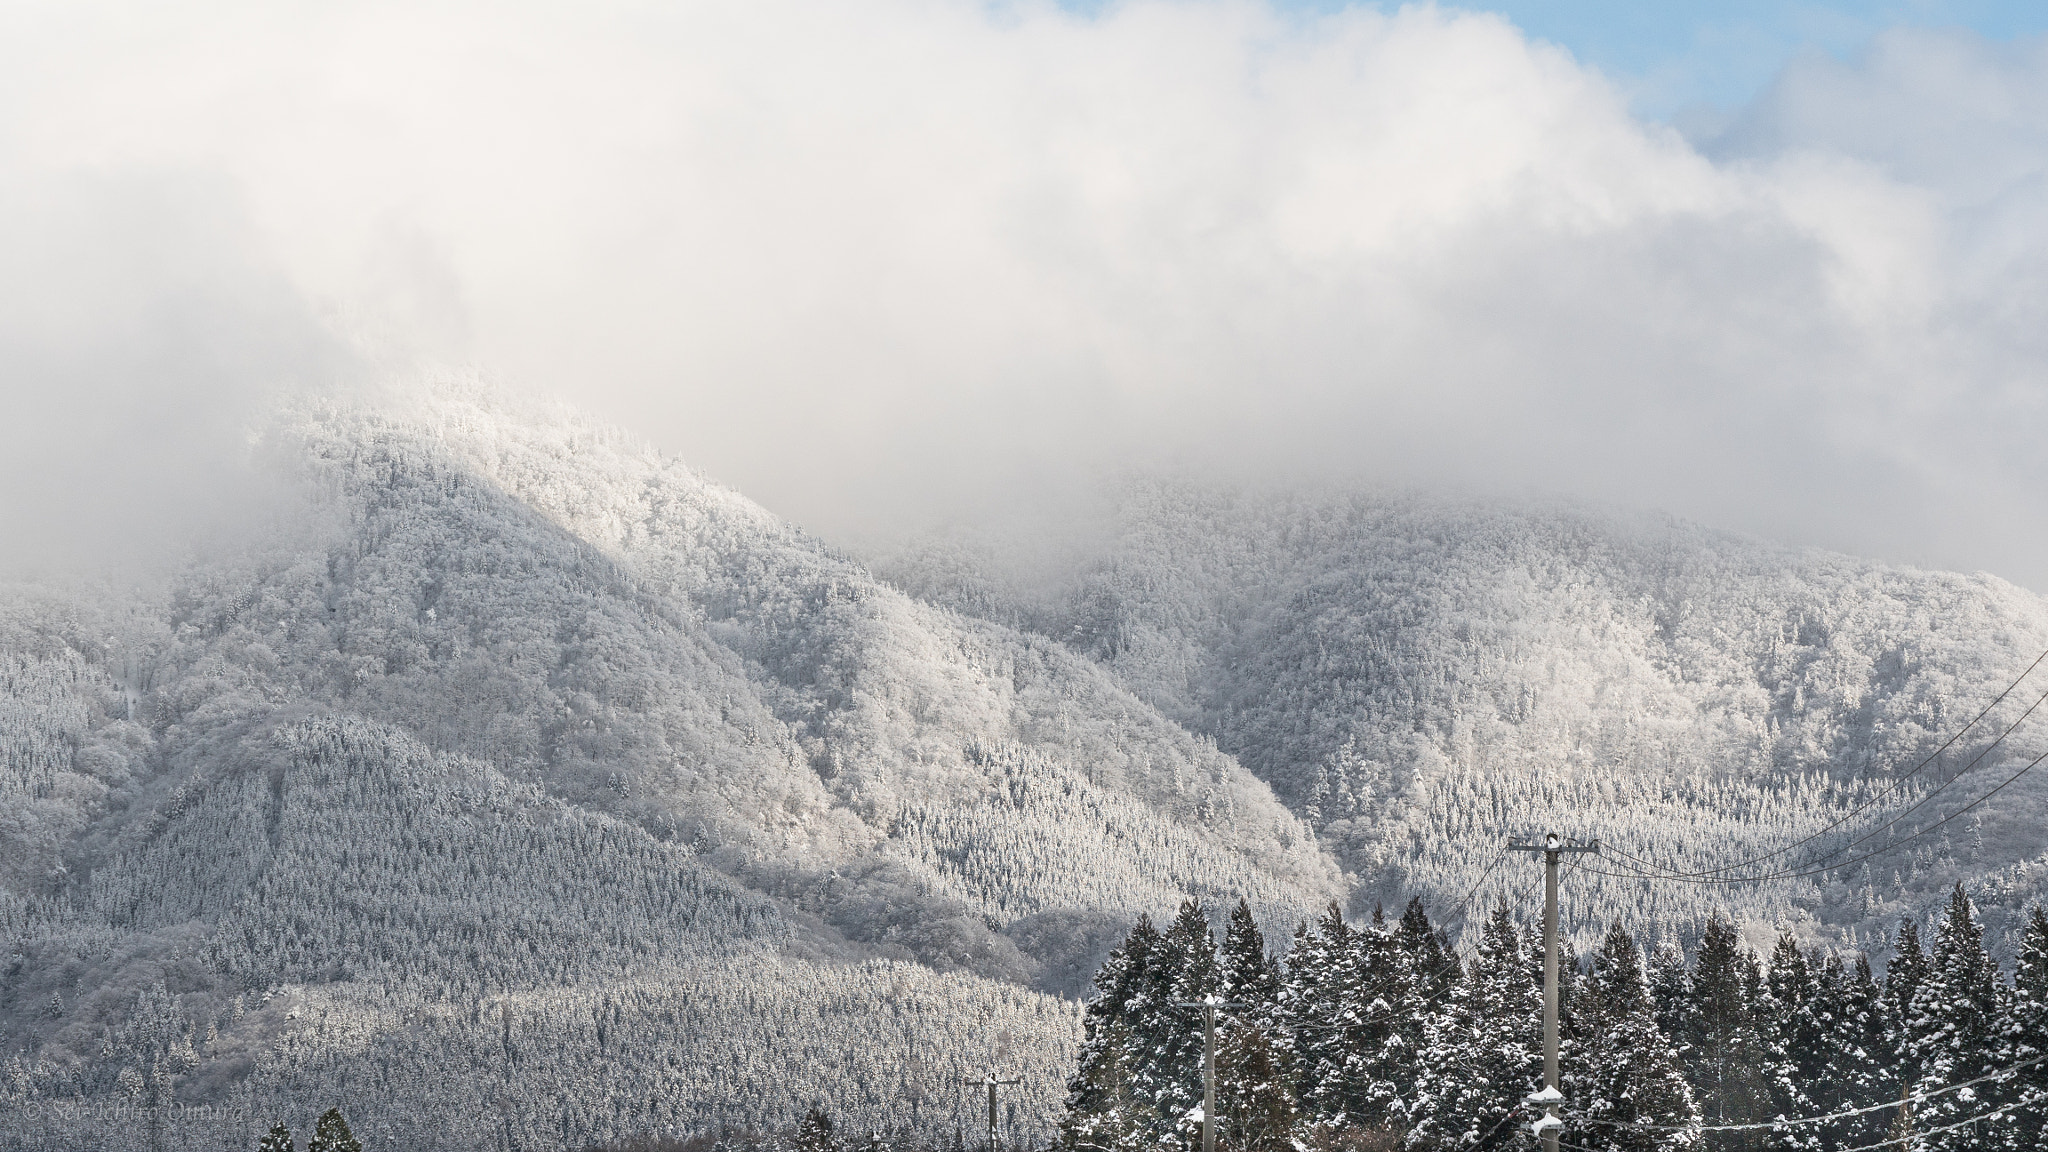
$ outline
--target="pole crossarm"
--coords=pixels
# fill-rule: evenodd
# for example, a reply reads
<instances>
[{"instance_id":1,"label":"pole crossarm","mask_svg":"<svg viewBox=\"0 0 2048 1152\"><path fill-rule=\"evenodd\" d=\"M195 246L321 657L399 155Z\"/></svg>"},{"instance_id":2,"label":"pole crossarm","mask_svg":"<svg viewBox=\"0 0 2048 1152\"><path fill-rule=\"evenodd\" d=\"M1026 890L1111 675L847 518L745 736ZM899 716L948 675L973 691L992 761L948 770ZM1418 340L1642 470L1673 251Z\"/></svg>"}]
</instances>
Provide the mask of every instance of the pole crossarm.
<instances>
[{"instance_id":1,"label":"pole crossarm","mask_svg":"<svg viewBox=\"0 0 2048 1152\"><path fill-rule=\"evenodd\" d=\"M1506 844L1507 851L1574 853L1583 853L1600 854L1600 843L1596 840L1586 845L1540 844Z\"/></svg>"},{"instance_id":2,"label":"pole crossarm","mask_svg":"<svg viewBox=\"0 0 2048 1152\"><path fill-rule=\"evenodd\" d=\"M991 1072L981 1077L963 1076L962 1084L970 1086L985 1086L988 1094L987 1109L987 1136L989 1144L989 1152L998 1152L997 1091L999 1087L1021 1085L1022 1077L1002 1078Z\"/></svg>"}]
</instances>

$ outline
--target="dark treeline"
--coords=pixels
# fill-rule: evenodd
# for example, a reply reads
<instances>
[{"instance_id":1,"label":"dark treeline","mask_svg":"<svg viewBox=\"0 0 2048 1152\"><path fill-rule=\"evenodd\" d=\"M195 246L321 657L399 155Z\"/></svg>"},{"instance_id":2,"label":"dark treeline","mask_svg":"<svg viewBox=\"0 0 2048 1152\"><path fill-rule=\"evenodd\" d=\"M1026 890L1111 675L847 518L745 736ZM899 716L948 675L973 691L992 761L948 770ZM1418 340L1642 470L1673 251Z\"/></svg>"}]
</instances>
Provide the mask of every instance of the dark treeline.
<instances>
[{"instance_id":1,"label":"dark treeline","mask_svg":"<svg viewBox=\"0 0 2048 1152\"><path fill-rule=\"evenodd\" d=\"M1928 948L1907 919L1881 978L1864 956L1804 949L1786 932L1767 958L1745 944L1727 918L1711 918L1690 960L1671 943L1646 950L1617 922L1591 956L1562 955L1561 1078L1564 1141L1581 1149L1852 1149L1888 1141L1909 1150L2041 1149L2048 1082L2048 1051L2048 915L2033 909L2012 980L1986 952L1972 904L1958 886ZM1538 1111L1522 1101L1542 1084L1542 958L1540 938L1516 925L1503 901L1483 924L1470 954L1459 954L1417 899L1397 921L1347 922L1336 907L1298 931L1283 961L1270 954L1248 907L1238 905L1218 942L1204 912L1190 901L1163 931L1142 918L1099 971L1060 1137L1066 1148L1098 1152L1190 1147L1202 1098L1202 1009L1190 1004L1213 995L1238 1006L1221 1012L1218 1047L1219 1146L1235 1152L1294 1152L1306 1148L1480 1149L1525 1146ZM1770 1126L1772 1120L1831 1115L1866 1105L1886 1106L1820 1123ZM1764 1125L1750 1130L1712 1130L1727 1123Z\"/></svg>"}]
</instances>

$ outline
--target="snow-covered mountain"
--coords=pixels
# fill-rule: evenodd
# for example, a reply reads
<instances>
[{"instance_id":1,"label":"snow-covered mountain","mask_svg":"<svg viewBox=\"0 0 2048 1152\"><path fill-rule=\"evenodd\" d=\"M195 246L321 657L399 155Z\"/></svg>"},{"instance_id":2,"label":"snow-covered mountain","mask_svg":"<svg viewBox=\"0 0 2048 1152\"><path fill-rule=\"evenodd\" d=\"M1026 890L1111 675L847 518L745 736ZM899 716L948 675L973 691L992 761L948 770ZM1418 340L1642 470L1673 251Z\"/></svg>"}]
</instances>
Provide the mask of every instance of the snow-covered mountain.
<instances>
[{"instance_id":1,"label":"snow-covered mountain","mask_svg":"<svg viewBox=\"0 0 2048 1152\"><path fill-rule=\"evenodd\" d=\"M1774 851L1870 805L1810 848L1842 847L1924 797L1926 804L1836 859L1855 858L1902 839L1904 846L1828 875L1736 887L1640 881L1579 871L1569 906L1587 942L1616 915L1649 934L1694 938L1712 908L1734 908L1760 930L1782 922L1820 939L1861 943L1942 902L1955 879L1969 880L1998 940L2016 927L2008 913L2048 891L2048 771L2027 775L1974 810L1914 840L2048 748L2048 704L2001 744L1995 737L2048 692L2046 663L1922 772L1899 784L2048 649L2048 602L1994 577L1905 569L1820 551L1782 548L1661 518L1553 503L1487 501L1397 492L1249 492L1198 483L1149 481L1127 487L1103 542L1051 585L1011 575L1020 542L986 534L932 537L892 554L877 567L926 599L1064 639L1177 722L1210 737L1273 787L1363 883L1359 901L1420 891L1444 908L1500 861L1500 842L1557 828L1688 873ZM1524 858L1489 876L1481 894L1523 892L1534 869ZM1805 846L1754 871L1790 871L1811 854Z\"/></svg>"},{"instance_id":2,"label":"snow-covered mountain","mask_svg":"<svg viewBox=\"0 0 2048 1152\"><path fill-rule=\"evenodd\" d=\"M280 420L268 448L311 494L295 522L145 598L16 589L5 598L0 923L14 947L1 1000L14 1099L131 1096L231 1102L254 1117L300 1081L369 1094L365 1115L461 1114L503 1096L513 1131L580 1140L667 1126L778 1122L822 1099L849 1117L949 1125L959 1077L996 1059L1031 1073L1027 1116L1050 1109L1075 1035L1071 993L1136 913L1246 897L1277 923L1304 916L1344 890L1337 868L1264 784L1062 645L919 603L738 496L607 429L454 385L398 409L328 408ZM421 1091L421 1062L472 1073ZM864 1055L821 1056L834 1037L859 1039ZM599 1083L570 1103L539 1084ZM581 1041L518 1044L522 1027Z\"/></svg>"},{"instance_id":3,"label":"snow-covered mountain","mask_svg":"<svg viewBox=\"0 0 2048 1152\"><path fill-rule=\"evenodd\" d=\"M1885 793L2048 646L2043 601L1992 578L1908 571L1597 510L1396 495L1250 495L1192 483L1135 485L1107 542L1051 586L1017 576L1018 542L934 539L864 565L613 429L457 382L402 401L309 408L281 416L262 439L294 511L159 589L19 587L0 590L0 991L0 1100L13 1136L67 1146L137 1103L191 1140L253 1142L276 1112L302 1117L345 1098L358 1131L436 1147L567 1146L625 1134L781 1123L822 1102L851 1124L952 1129L964 1074L1020 1071L1019 1123L1042 1130L1054 1114L1079 1030L1073 996L1136 914L1247 898L1278 937L1328 902L1425 894L1442 913L1465 891L1526 893L1527 860L1497 866L1501 839L1555 826L1673 866L1706 866L1778 847ZM1969 880L1989 917L2042 893L2044 784L2027 777L1963 819L1849 873L1725 889L1575 873L1569 910L1582 929L1620 915L1650 934L1690 935L1712 907L1846 941ZM2026 726L1912 819L1925 826L2042 747ZM1973 731L1899 792L1914 798L1990 744ZM2047 682L1996 707L1986 725L2011 723Z\"/></svg>"}]
</instances>

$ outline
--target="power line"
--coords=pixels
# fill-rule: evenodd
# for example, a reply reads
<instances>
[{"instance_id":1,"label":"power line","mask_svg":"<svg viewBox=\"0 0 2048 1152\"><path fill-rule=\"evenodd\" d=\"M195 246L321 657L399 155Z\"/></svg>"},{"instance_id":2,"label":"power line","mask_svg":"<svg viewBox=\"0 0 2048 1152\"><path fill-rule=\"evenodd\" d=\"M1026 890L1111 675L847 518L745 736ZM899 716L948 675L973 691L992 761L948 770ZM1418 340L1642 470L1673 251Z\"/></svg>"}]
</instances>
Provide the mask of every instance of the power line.
<instances>
[{"instance_id":1,"label":"power line","mask_svg":"<svg viewBox=\"0 0 2048 1152\"><path fill-rule=\"evenodd\" d=\"M1749 859L1689 873L1676 872L1607 845L1603 845L1620 856L1647 867L1670 873L1671 878L1700 877L1747 867L1784 855L1831 832L1897 791L1927 767L1937 762L1944 753L1979 723L2023 682L2048 658L2048 648L1968 722L1913 768L1893 781L1890 787L1871 797L1831 823L1805 837L1767 853ZM2037 702L1948 782L1953 783L1972 768L2003 741L2048 695ZM1930 798L1949 785L1944 784L1923 800Z\"/></svg>"},{"instance_id":2,"label":"power line","mask_svg":"<svg viewBox=\"0 0 2048 1152\"><path fill-rule=\"evenodd\" d=\"M1643 872L1613 872L1590 868L1585 870L1596 874L1628 879L1663 880L1700 885L1719 885L1763 882L1823 875L1895 851L1914 840L1928 835L1973 810L2012 784L2048 758L2048 752L2044 752L1982 796L1936 823L1868 853L1805 871L1792 871L1756 876L1734 877L1699 877L1676 875L1661 875Z\"/></svg>"},{"instance_id":3,"label":"power line","mask_svg":"<svg viewBox=\"0 0 2048 1152\"><path fill-rule=\"evenodd\" d=\"M1614 1120L1605 1120L1583 1116L1566 1117L1573 1122L1648 1131L1733 1131L1775 1129L1827 1122L1899 1107L1905 1104L1918 1104L1942 1095L1993 1080L2005 1080L2020 1071L2048 1060L2048 1053L1971 1079L1923 1093L1910 1093L1899 1100L1864 1106L1818 1116L1735 1124L1666 1125Z\"/></svg>"},{"instance_id":4,"label":"power line","mask_svg":"<svg viewBox=\"0 0 2048 1152\"><path fill-rule=\"evenodd\" d=\"M1874 1143L1835 1151L1840 1152L1874 1152L1881 1149L1895 1149L1921 1137L1951 1131L1987 1121L2002 1119L2017 1106L2008 1104L1969 1118L1938 1127L1916 1129L1907 1137L1891 1137ZM1599 1152L1582 1146L1560 1141L1560 1147L1570 1149L1574 1152ZM1704 1126L1687 1126L1671 1130L1711 1130ZM1892 1103L1889 1107L1898 1107L1897 1103Z\"/></svg>"}]
</instances>

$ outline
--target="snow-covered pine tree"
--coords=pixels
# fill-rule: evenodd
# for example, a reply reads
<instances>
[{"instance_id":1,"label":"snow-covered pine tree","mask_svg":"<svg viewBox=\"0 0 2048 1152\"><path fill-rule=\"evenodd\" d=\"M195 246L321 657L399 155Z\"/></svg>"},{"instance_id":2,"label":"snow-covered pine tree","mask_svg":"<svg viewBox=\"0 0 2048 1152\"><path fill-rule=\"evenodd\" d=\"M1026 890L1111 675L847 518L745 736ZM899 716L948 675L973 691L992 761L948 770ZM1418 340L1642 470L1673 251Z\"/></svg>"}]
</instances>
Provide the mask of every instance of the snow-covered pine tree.
<instances>
[{"instance_id":1,"label":"snow-covered pine tree","mask_svg":"<svg viewBox=\"0 0 2048 1152\"><path fill-rule=\"evenodd\" d=\"M1218 1042L1218 1075L1219 1143L1235 1152L1291 1152L1295 1147L1300 1114L1286 1066L1286 1052L1264 1027L1252 1023L1230 1029Z\"/></svg>"},{"instance_id":2,"label":"snow-covered pine tree","mask_svg":"<svg viewBox=\"0 0 2048 1152\"><path fill-rule=\"evenodd\" d=\"M1267 954L1264 939L1247 901L1242 897L1229 916L1219 955L1220 991L1228 1000L1248 1005L1233 1014L1240 1020L1263 1021L1271 1010L1279 987L1272 958Z\"/></svg>"},{"instance_id":3,"label":"snow-covered pine tree","mask_svg":"<svg viewBox=\"0 0 2048 1152\"><path fill-rule=\"evenodd\" d=\"M362 1152L362 1144L353 1135L338 1107L332 1107L320 1116L317 1122L315 1132L308 1145L308 1152Z\"/></svg>"},{"instance_id":4,"label":"snow-covered pine tree","mask_svg":"<svg viewBox=\"0 0 2048 1152\"><path fill-rule=\"evenodd\" d=\"M1204 1050L1203 1009L1189 1006L1219 992L1220 975L1214 938L1207 918L1198 904L1187 899L1147 960L1145 979L1145 1010L1129 1020L1140 1058L1133 1072L1140 1095L1164 1118L1177 1121L1201 1104Z\"/></svg>"},{"instance_id":5,"label":"snow-covered pine tree","mask_svg":"<svg viewBox=\"0 0 2048 1152\"><path fill-rule=\"evenodd\" d=\"M1919 1072L1918 1085L1923 1092L1972 1080L1997 1070L2004 1028L1997 963L1987 955L1973 905L1959 881L1955 886L1925 971L1909 1002L1904 1027L1909 1058ZM1997 1146L2014 1127L2010 1117L1990 1117L1991 1108L2001 1102L2002 1087L1994 1082L1952 1091L1925 1101L1915 1110L1922 1130L1944 1127L1982 1115L1985 1120L1945 1132L1927 1132L1924 1147L1934 1150L1975 1150Z\"/></svg>"},{"instance_id":6,"label":"snow-covered pine tree","mask_svg":"<svg viewBox=\"0 0 2048 1152\"><path fill-rule=\"evenodd\" d=\"M1770 1094L1750 998L1750 968L1737 931L1731 922L1717 913L1710 915L1699 946L1692 975L1694 1006L1690 1022L1697 1030L1680 1049L1690 1053L1689 1082L1696 1088L1703 1117L1714 1124L1746 1123L1769 1119ZM1705 1145L1714 1150L1762 1148L1766 1142L1745 1133L1708 1133Z\"/></svg>"},{"instance_id":7,"label":"snow-covered pine tree","mask_svg":"<svg viewBox=\"0 0 2048 1152\"><path fill-rule=\"evenodd\" d=\"M1875 1103L1898 1098L1900 1085L1889 1054L1892 1029L1883 992L1876 980L1867 954L1858 954L1854 972L1844 979L1839 1012L1829 1038L1829 1062L1823 1079L1839 1094L1841 1106ZM1884 1112L1873 1112L1826 1125L1820 1136L1831 1147L1860 1147L1881 1140L1890 1120Z\"/></svg>"},{"instance_id":8,"label":"snow-covered pine tree","mask_svg":"<svg viewBox=\"0 0 2048 1152\"><path fill-rule=\"evenodd\" d=\"M1286 974L1279 1000L1281 1019L1292 1036L1297 1094L1309 1122L1326 1126L1341 1123L1345 1113L1344 1077L1348 1033L1354 1027L1358 993L1353 938L1358 933L1345 922L1340 907L1333 901L1312 927L1301 925L1285 963Z\"/></svg>"},{"instance_id":9,"label":"snow-covered pine tree","mask_svg":"<svg viewBox=\"0 0 2048 1152\"><path fill-rule=\"evenodd\" d=\"M1350 1125L1371 1129L1384 1129L1405 1123L1404 1090L1412 1085L1417 1043L1410 1042L1408 1016L1420 1011L1419 999L1414 995L1414 967L1394 927L1386 922L1383 909L1376 905L1370 925L1352 936L1354 984L1347 1014L1351 1026L1345 1032L1346 1045L1343 1084L1344 1113Z\"/></svg>"},{"instance_id":10,"label":"snow-covered pine tree","mask_svg":"<svg viewBox=\"0 0 2048 1152\"><path fill-rule=\"evenodd\" d=\"M1580 1025L1587 1040L1564 1071L1573 1143L1587 1149L1633 1152L1693 1147L1700 1141L1698 1110L1670 1041L1657 1028L1641 950L1619 921L1614 922L1595 955L1593 971L1580 994Z\"/></svg>"},{"instance_id":11,"label":"snow-covered pine tree","mask_svg":"<svg viewBox=\"0 0 2048 1152\"><path fill-rule=\"evenodd\" d=\"M1541 1027L1542 991L1530 974L1524 950L1504 897L1488 917L1475 953L1460 982L1445 999L1446 1010L1432 1018L1430 1032L1419 1061L1416 1091L1410 1106L1407 1145L1413 1149L1469 1149L1475 1152L1514 1145L1523 1132L1512 1120L1522 1097L1541 1085L1542 1066Z\"/></svg>"},{"instance_id":12,"label":"snow-covered pine tree","mask_svg":"<svg viewBox=\"0 0 2048 1152\"><path fill-rule=\"evenodd\" d=\"M1672 1043L1682 1062L1690 1067L1693 1049L1699 1034L1692 981L1683 952L1676 942L1667 940L1653 951L1649 965L1649 984L1656 1020L1659 1028Z\"/></svg>"},{"instance_id":13,"label":"snow-covered pine tree","mask_svg":"<svg viewBox=\"0 0 2048 1152\"><path fill-rule=\"evenodd\" d=\"M1435 1018L1446 1010L1445 1002L1459 981L1461 965L1442 931L1431 923L1421 897L1412 898L1390 936L1392 947L1383 996L1390 1008L1389 1023L1376 1064L1375 1079L1387 1086L1389 1116L1405 1121L1414 1101L1419 1058Z\"/></svg>"},{"instance_id":14,"label":"snow-covered pine tree","mask_svg":"<svg viewBox=\"0 0 2048 1152\"><path fill-rule=\"evenodd\" d=\"M1093 979L1096 993L1083 1011L1083 1040L1076 1071L1069 1081L1062 1131L1069 1138L1113 1148L1111 1128L1122 1134L1131 1110L1135 1058L1132 1019L1146 1011L1147 974L1153 953L1163 945L1161 936L1148 917L1141 914L1125 940L1109 954Z\"/></svg>"},{"instance_id":15,"label":"snow-covered pine tree","mask_svg":"<svg viewBox=\"0 0 2048 1152\"><path fill-rule=\"evenodd\" d=\"M1753 1006L1765 1050L1765 1073L1770 1086L1772 1116L1794 1117L1817 1112L1809 1090L1815 1086L1811 1075L1824 1064L1815 971L1792 932L1783 930L1774 947L1762 988L1756 994L1764 1003ZM1793 1146L1800 1146L1811 1134L1794 1128L1783 1134Z\"/></svg>"},{"instance_id":16,"label":"snow-covered pine tree","mask_svg":"<svg viewBox=\"0 0 2048 1152\"><path fill-rule=\"evenodd\" d=\"M1887 963L1883 990L1888 1028L1886 1061L1893 1069L1901 1085L1909 1085L1919 1078L1919 1069L1915 1061L1906 1026L1913 999L1921 983L1926 979L1929 961L1922 945L1917 925L1911 918L1903 918L1894 939L1892 955Z\"/></svg>"},{"instance_id":17,"label":"snow-covered pine tree","mask_svg":"<svg viewBox=\"0 0 2048 1152\"><path fill-rule=\"evenodd\" d=\"M1218 1088L1221 1140L1231 1148L1270 1152L1288 1152L1299 1120L1286 1045L1276 1042L1270 1025L1278 1008L1280 981L1248 902L1242 898L1230 914L1218 956L1219 992L1226 1000L1243 1006L1232 1009L1219 1025Z\"/></svg>"},{"instance_id":18,"label":"snow-covered pine tree","mask_svg":"<svg viewBox=\"0 0 2048 1152\"><path fill-rule=\"evenodd\" d=\"M1432 924L1422 898L1416 897L1409 902L1397 930L1397 942L1409 961L1412 982L1418 996L1426 1002L1445 997L1460 977L1461 965L1443 928Z\"/></svg>"},{"instance_id":19,"label":"snow-covered pine tree","mask_svg":"<svg viewBox=\"0 0 2048 1152\"><path fill-rule=\"evenodd\" d=\"M2039 905L2032 906L2016 960L2012 994L2012 1008L2002 1063L2008 1068L2048 1057L2048 912ZM2028 1150L2048 1147L2048 1059L2019 1070L2007 1096L2015 1102L2013 1147Z\"/></svg>"},{"instance_id":20,"label":"snow-covered pine tree","mask_svg":"<svg viewBox=\"0 0 2048 1152\"><path fill-rule=\"evenodd\" d=\"M258 1152L297 1152L295 1141L291 1132L287 1125L280 1121L263 1137L258 1146Z\"/></svg>"},{"instance_id":21,"label":"snow-covered pine tree","mask_svg":"<svg viewBox=\"0 0 2048 1152\"><path fill-rule=\"evenodd\" d=\"M1059 1126L1062 1147L1093 1152L1140 1152L1154 1147L1162 1130L1168 1128L1148 1102L1141 1099L1133 1075L1136 1059L1130 1029L1120 1019L1101 1022L1091 1029L1086 1040L1090 1060L1069 1082L1069 1107ZM1078 1099L1090 1105L1086 1111L1077 1110L1074 1103Z\"/></svg>"},{"instance_id":22,"label":"snow-covered pine tree","mask_svg":"<svg viewBox=\"0 0 2048 1152\"><path fill-rule=\"evenodd\" d=\"M836 1136L834 1122L821 1106L812 1106L799 1123L792 1143L796 1152L838 1152L839 1144Z\"/></svg>"},{"instance_id":23,"label":"snow-covered pine tree","mask_svg":"<svg viewBox=\"0 0 2048 1152\"><path fill-rule=\"evenodd\" d=\"M1847 1006L1848 976L1840 953L1832 950L1825 954L1815 951L1806 956L1812 977L1809 994L1789 1034L1788 1053L1795 1082L1806 1101L1808 1114L1826 1114L1858 1101L1833 1074L1835 1055ZM1792 1132L1800 1148L1818 1144L1843 1146L1816 1127Z\"/></svg>"}]
</instances>

